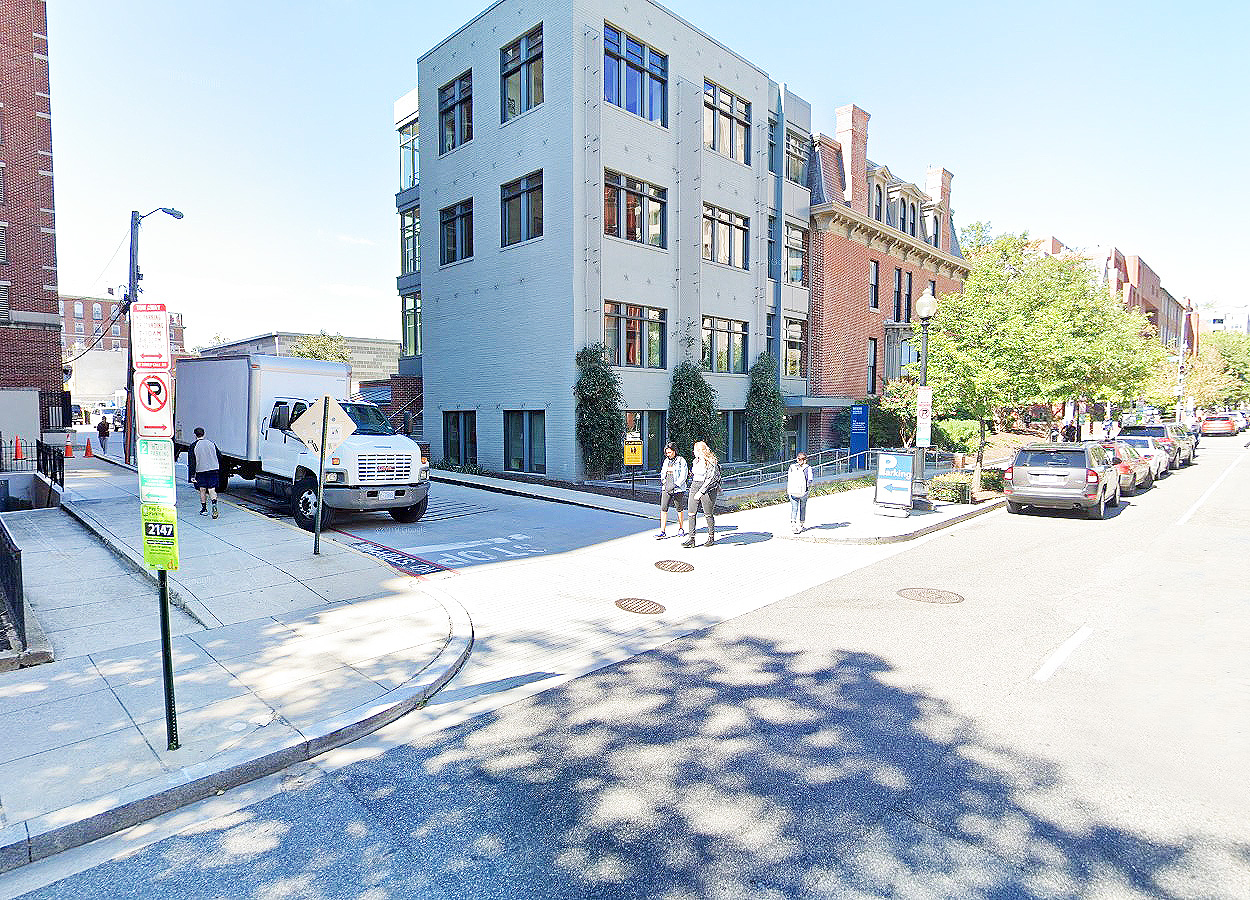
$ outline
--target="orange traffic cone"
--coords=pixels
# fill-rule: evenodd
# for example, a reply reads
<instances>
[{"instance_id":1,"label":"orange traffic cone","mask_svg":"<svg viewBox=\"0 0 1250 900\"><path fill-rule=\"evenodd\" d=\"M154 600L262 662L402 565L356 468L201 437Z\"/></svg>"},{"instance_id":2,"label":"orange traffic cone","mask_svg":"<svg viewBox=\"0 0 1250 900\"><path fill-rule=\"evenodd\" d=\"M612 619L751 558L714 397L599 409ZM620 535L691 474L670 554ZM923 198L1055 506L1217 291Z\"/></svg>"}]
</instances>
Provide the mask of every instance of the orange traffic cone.
<instances>
[{"instance_id":1,"label":"orange traffic cone","mask_svg":"<svg viewBox=\"0 0 1250 900\"><path fill-rule=\"evenodd\" d=\"M20 461L24 459L23 449L20 437L17 437L15 444L15 452L14 457L15 461Z\"/></svg>"},{"instance_id":2,"label":"orange traffic cone","mask_svg":"<svg viewBox=\"0 0 1250 900\"><path fill-rule=\"evenodd\" d=\"M70 435L67 433L66 443L64 453L64 458L72 458L74 455Z\"/></svg>"},{"instance_id":3,"label":"orange traffic cone","mask_svg":"<svg viewBox=\"0 0 1250 900\"><path fill-rule=\"evenodd\" d=\"M86 444L85 450L84 457L88 458L92 458L94 455L92 451L90 439L88 437Z\"/></svg>"}]
</instances>

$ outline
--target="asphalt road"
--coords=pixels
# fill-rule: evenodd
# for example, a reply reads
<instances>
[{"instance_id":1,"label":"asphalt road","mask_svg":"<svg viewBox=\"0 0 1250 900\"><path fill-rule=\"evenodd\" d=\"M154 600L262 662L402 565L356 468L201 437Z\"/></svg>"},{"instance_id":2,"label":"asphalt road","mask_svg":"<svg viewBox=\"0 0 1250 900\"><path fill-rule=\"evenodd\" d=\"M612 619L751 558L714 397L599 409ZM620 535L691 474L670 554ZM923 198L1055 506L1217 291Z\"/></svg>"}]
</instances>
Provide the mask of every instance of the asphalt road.
<instances>
[{"instance_id":1,"label":"asphalt road","mask_svg":"<svg viewBox=\"0 0 1250 900\"><path fill-rule=\"evenodd\" d=\"M91 866L26 896L54 898L701 897L1250 897L1250 688L1245 665L1250 616L1245 560L1250 546L1250 462L1240 440L1207 438L1198 460L1097 523L1069 514L991 515L811 590L374 758L327 770L315 764L287 774L273 794L149 843L134 834L76 857ZM959 603L918 602L898 596L907 587L952 592ZM33 868L0 879L0 891L41 875Z\"/></svg>"}]
</instances>

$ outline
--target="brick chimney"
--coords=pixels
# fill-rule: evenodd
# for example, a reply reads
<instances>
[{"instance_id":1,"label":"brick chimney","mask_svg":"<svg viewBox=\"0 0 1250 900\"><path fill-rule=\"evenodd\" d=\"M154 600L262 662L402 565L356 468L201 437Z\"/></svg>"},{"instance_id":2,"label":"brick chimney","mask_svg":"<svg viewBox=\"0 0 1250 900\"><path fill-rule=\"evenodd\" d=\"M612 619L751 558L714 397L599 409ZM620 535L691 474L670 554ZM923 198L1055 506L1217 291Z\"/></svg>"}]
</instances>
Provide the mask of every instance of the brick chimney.
<instances>
[{"instance_id":1,"label":"brick chimney","mask_svg":"<svg viewBox=\"0 0 1250 900\"><path fill-rule=\"evenodd\" d=\"M867 131L870 114L852 104L836 109L836 138L841 146L847 182L845 196L853 209L864 214L868 215L868 196L866 176L867 156Z\"/></svg>"},{"instance_id":2,"label":"brick chimney","mask_svg":"<svg viewBox=\"0 0 1250 900\"><path fill-rule=\"evenodd\" d=\"M941 218L938 249L947 253L951 252L950 237L950 192L953 176L951 172L940 167L930 167L927 172L926 185L926 192L932 200L938 204Z\"/></svg>"}]
</instances>

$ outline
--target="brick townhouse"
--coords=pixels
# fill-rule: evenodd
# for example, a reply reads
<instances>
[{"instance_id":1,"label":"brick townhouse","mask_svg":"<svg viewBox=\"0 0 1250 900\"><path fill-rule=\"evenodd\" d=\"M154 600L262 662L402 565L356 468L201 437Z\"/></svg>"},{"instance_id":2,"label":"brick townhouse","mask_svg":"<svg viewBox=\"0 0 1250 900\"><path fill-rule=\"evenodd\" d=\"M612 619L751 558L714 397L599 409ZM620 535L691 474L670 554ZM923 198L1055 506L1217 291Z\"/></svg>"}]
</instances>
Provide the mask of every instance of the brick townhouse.
<instances>
[{"instance_id":1,"label":"brick townhouse","mask_svg":"<svg viewBox=\"0 0 1250 900\"><path fill-rule=\"evenodd\" d=\"M928 288L936 296L960 290L969 270L960 250L951 210L951 173L943 168L929 168L924 189L895 176L886 166L873 163L867 155L869 113L849 104L836 110L836 138L817 134L809 175L812 199L810 350L810 406L819 408L808 417L809 443L813 446L841 445L845 416L838 413L857 400L880 393L919 354L918 323L913 313L915 302Z\"/></svg>"},{"instance_id":2,"label":"brick townhouse","mask_svg":"<svg viewBox=\"0 0 1250 900\"><path fill-rule=\"evenodd\" d=\"M32 388L40 390L41 429L61 425L62 367L60 341L61 319L56 309L57 287L48 44L44 0L0 0L0 388Z\"/></svg>"},{"instance_id":3,"label":"brick townhouse","mask_svg":"<svg viewBox=\"0 0 1250 900\"><path fill-rule=\"evenodd\" d=\"M58 301L58 314L61 319L61 346L63 351L72 355L90 346L94 350L112 351L127 349L129 336L127 315L121 310L122 301L115 297L94 297L63 294ZM169 313L171 350L177 352L185 351L184 326L182 313Z\"/></svg>"}]
</instances>

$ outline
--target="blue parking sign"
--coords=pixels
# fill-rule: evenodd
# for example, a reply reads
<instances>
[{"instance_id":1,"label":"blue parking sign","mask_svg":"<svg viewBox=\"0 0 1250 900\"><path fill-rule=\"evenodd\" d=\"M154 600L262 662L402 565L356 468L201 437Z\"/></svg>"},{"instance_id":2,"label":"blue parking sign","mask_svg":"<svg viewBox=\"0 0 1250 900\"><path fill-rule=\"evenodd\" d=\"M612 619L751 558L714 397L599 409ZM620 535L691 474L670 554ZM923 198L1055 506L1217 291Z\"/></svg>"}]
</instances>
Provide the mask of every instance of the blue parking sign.
<instances>
[{"instance_id":1,"label":"blue parking sign","mask_svg":"<svg viewBox=\"0 0 1250 900\"><path fill-rule=\"evenodd\" d=\"M912 504L911 495L911 484L913 465L913 457L909 454L898 454L879 452L878 457L877 475L874 500L877 505L910 508Z\"/></svg>"}]
</instances>

